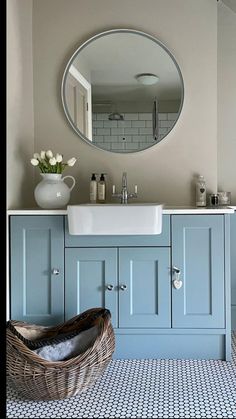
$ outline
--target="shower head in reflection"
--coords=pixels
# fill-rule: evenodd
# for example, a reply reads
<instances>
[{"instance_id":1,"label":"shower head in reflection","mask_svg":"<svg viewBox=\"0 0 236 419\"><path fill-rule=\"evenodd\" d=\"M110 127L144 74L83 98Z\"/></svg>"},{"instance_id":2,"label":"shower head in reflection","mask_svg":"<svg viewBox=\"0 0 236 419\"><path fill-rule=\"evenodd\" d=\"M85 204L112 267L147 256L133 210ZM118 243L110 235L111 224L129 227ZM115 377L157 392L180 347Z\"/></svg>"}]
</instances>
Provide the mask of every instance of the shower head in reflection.
<instances>
[{"instance_id":1,"label":"shower head in reflection","mask_svg":"<svg viewBox=\"0 0 236 419\"><path fill-rule=\"evenodd\" d=\"M109 120L122 121L124 120L124 116L119 113L115 112L113 113L111 113L108 117Z\"/></svg>"}]
</instances>

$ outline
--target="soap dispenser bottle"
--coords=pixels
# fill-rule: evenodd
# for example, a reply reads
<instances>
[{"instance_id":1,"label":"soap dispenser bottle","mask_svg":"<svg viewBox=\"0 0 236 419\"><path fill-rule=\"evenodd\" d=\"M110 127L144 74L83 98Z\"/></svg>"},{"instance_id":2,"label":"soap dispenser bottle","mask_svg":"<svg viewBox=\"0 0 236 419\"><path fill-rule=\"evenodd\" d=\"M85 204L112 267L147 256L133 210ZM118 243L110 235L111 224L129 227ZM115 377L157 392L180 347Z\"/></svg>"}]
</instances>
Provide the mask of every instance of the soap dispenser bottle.
<instances>
[{"instance_id":1,"label":"soap dispenser bottle","mask_svg":"<svg viewBox=\"0 0 236 419\"><path fill-rule=\"evenodd\" d=\"M104 174L103 172L100 177L100 179L98 183L98 202L100 203L104 203L106 199L106 186Z\"/></svg>"},{"instance_id":2,"label":"soap dispenser bottle","mask_svg":"<svg viewBox=\"0 0 236 419\"><path fill-rule=\"evenodd\" d=\"M97 201L97 184L96 175L97 174L93 173L91 178L90 185L90 203L96 203Z\"/></svg>"},{"instance_id":3,"label":"soap dispenser bottle","mask_svg":"<svg viewBox=\"0 0 236 419\"><path fill-rule=\"evenodd\" d=\"M205 207L206 205L206 183L204 177L205 176L199 175L196 181L196 206L199 207Z\"/></svg>"}]
</instances>

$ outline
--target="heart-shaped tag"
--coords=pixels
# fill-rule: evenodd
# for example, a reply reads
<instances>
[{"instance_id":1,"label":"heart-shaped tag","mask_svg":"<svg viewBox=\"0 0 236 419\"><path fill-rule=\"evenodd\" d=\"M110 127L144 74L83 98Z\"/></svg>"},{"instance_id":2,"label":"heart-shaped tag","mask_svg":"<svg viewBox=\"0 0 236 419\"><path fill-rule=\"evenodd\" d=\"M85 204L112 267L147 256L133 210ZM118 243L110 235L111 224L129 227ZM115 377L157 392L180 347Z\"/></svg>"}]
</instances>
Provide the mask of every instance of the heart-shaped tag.
<instances>
[{"instance_id":1,"label":"heart-shaped tag","mask_svg":"<svg viewBox=\"0 0 236 419\"><path fill-rule=\"evenodd\" d=\"M176 289L180 289L181 288L183 283L181 282L183 281L175 279L173 282L173 284Z\"/></svg>"}]
</instances>

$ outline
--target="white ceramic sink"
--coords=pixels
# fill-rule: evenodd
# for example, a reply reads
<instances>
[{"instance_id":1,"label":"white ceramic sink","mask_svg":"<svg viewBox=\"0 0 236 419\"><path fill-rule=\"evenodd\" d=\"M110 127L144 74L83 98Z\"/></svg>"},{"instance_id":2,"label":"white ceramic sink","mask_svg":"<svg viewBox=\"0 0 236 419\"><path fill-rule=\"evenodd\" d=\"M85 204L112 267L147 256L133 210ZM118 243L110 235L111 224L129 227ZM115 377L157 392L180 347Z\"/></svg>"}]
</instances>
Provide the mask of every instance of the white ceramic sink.
<instances>
[{"instance_id":1,"label":"white ceramic sink","mask_svg":"<svg viewBox=\"0 0 236 419\"><path fill-rule=\"evenodd\" d=\"M128 204L91 204L71 205L67 206L68 221L69 227L69 233L73 235L145 235L160 234L162 231L162 205L155 203L130 203Z\"/></svg>"}]
</instances>

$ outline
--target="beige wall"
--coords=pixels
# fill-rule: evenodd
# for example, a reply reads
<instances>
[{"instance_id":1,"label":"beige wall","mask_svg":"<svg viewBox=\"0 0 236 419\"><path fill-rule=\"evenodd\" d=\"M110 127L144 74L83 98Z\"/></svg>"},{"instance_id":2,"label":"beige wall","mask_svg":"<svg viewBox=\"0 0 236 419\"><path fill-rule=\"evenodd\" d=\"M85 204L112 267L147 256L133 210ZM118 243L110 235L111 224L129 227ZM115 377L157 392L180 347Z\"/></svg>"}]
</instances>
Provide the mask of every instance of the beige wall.
<instances>
[{"instance_id":1,"label":"beige wall","mask_svg":"<svg viewBox=\"0 0 236 419\"><path fill-rule=\"evenodd\" d=\"M220 2L218 12L218 180L219 190L231 191L232 195L232 203L236 204L236 13Z\"/></svg>"},{"instance_id":2,"label":"beige wall","mask_svg":"<svg viewBox=\"0 0 236 419\"><path fill-rule=\"evenodd\" d=\"M33 80L32 57L32 0L8 0L7 3L7 111L7 208L17 208L30 206L34 203L32 195L34 171L29 161L33 151L34 128L33 115Z\"/></svg>"},{"instance_id":3,"label":"beige wall","mask_svg":"<svg viewBox=\"0 0 236 419\"><path fill-rule=\"evenodd\" d=\"M33 0L33 37L35 140L35 151L51 148L53 151L63 153L66 159L74 156L78 158L78 163L75 168L67 169L66 174L73 174L78 182L72 194L71 204L87 201L89 197L89 180L91 172L108 172L109 189L114 182L119 188L123 169L128 172L128 182L131 187L138 183L140 200L157 201L175 205L193 204L193 190L192 179L196 172L205 175L209 191L215 191L217 183L217 4L215 0L95 0ZM81 140L74 132L68 123L62 109L60 94L61 79L67 61L78 46L89 37L97 33L112 28L134 28L155 36L166 45L175 57L182 71L185 87L185 98L181 116L172 132L157 146L142 152L124 155L97 150Z\"/></svg>"},{"instance_id":4,"label":"beige wall","mask_svg":"<svg viewBox=\"0 0 236 419\"><path fill-rule=\"evenodd\" d=\"M109 187L114 181L119 187L122 170L127 170L131 187L134 183L138 183L140 200L158 200L171 204L189 204L193 198L192 178L194 173L201 173L205 175L209 190L216 190L217 179L216 106L217 44L216 9L214 0L193 1L177 0L135 1L135 12L133 0L122 0L119 4L105 0L69 0L33 0L34 60L34 103L33 107L32 20L32 0L8 0L7 5L7 112L7 132L8 136L7 159L8 207L24 207L34 205L33 192L33 175L38 172L29 165L29 158L33 152L45 148L51 148L64 153L65 159L75 155L79 160L77 167L67 170L67 174L75 174L77 181L77 187L72 197L72 202L80 202L88 200L89 175L92 171L108 173ZM116 27L127 27L140 29L156 36L168 47L175 56L181 68L185 83L185 99L182 115L175 128L163 142L151 149L138 153L124 156L100 151L92 148L77 137L68 124L62 110L60 95L60 84L65 64L77 46L87 38L100 31ZM236 14L220 2L218 9L218 189L232 191L232 202L236 204L236 166L235 162L236 146L235 128L236 114L235 98L236 94L235 70L236 64L236 49L234 40L236 36ZM35 150L34 145L34 107L35 106Z\"/></svg>"}]
</instances>

